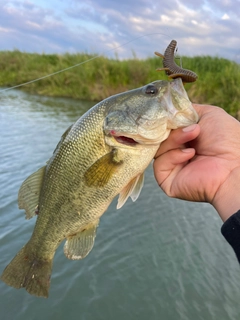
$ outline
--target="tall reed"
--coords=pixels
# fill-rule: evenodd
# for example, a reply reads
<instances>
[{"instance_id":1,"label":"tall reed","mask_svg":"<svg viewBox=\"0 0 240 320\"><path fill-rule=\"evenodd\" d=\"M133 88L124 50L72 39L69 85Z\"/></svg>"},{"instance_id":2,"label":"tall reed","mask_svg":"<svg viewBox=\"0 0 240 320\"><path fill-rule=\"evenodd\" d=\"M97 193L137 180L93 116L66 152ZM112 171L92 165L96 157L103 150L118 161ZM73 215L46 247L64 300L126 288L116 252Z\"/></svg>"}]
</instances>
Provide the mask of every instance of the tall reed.
<instances>
[{"instance_id":1,"label":"tall reed","mask_svg":"<svg viewBox=\"0 0 240 320\"><path fill-rule=\"evenodd\" d=\"M86 99L99 101L111 95L138 87L158 79L167 79L167 76L162 72L156 72L156 68L161 67L162 63L161 59L155 56L142 60L136 58L124 60L111 59L101 56L89 62L47 78L21 87L21 89L34 93L51 96L56 96L71 97L77 99ZM185 85L191 101L198 103L206 103L218 105L233 115L240 112L240 69L238 64L232 61L218 57L205 56L187 57L183 56L181 59L183 67L192 70L198 74L198 80L194 83ZM0 51L0 87L8 87L20 84L72 66L94 57L95 56L83 53L73 54L66 53L62 55L54 54L46 54L26 53L16 50L12 51Z\"/></svg>"}]
</instances>

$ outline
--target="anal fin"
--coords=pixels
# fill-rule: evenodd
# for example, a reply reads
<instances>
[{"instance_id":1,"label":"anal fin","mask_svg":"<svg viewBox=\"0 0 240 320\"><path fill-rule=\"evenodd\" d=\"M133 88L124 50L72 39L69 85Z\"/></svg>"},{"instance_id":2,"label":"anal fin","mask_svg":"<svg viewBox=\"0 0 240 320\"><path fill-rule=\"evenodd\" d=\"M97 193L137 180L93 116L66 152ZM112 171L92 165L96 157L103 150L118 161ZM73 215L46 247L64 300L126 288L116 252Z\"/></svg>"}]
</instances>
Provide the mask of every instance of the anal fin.
<instances>
[{"instance_id":1,"label":"anal fin","mask_svg":"<svg viewBox=\"0 0 240 320\"><path fill-rule=\"evenodd\" d=\"M92 223L86 226L86 227L76 234L68 237L66 242L64 246L64 253L68 259L76 260L85 258L92 249L93 247L96 235L96 230L97 228L99 223L99 219Z\"/></svg>"}]
</instances>

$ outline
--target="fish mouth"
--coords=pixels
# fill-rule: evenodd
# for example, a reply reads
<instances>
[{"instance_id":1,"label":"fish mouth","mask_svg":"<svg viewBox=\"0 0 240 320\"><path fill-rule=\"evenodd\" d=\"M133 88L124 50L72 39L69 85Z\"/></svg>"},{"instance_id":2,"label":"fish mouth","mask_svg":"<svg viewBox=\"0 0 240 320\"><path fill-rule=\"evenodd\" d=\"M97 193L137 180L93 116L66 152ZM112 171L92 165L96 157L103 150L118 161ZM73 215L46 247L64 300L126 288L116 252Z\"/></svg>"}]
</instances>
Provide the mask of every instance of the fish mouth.
<instances>
[{"instance_id":1,"label":"fish mouth","mask_svg":"<svg viewBox=\"0 0 240 320\"><path fill-rule=\"evenodd\" d=\"M120 135L118 136L113 136L115 140L116 141L121 144L127 146L134 147L142 145L148 146L159 145L160 142L162 142L158 140L160 139L153 140L155 139L149 139L139 136L136 137L136 140L131 137L127 136Z\"/></svg>"},{"instance_id":2,"label":"fish mouth","mask_svg":"<svg viewBox=\"0 0 240 320\"><path fill-rule=\"evenodd\" d=\"M141 145L146 145L150 146L155 145L159 145L159 144L162 140L158 138L156 139L150 139L138 134L139 135L125 135L125 133L118 133L114 130L111 130L107 133L109 134L105 137L107 138L108 136L114 138L115 141L120 144L123 145L131 147L137 147Z\"/></svg>"},{"instance_id":3,"label":"fish mouth","mask_svg":"<svg viewBox=\"0 0 240 320\"><path fill-rule=\"evenodd\" d=\"M118 143L129 146L135 146L139 143L130 136L122 135L115 130L110 130L108 134L114 138Z\"/></svg>"},{"instance_id":4,"label":"fish mouth","mask_svg":"<svg viewBox=\"0 0 240 320\"><path fill-rule=\"evenodd\" d=\"M119 143L130 146L134 146L138 144L138 142L131 138L126 136L114 136L114 139Z\"/></svg>"}]
</instances>

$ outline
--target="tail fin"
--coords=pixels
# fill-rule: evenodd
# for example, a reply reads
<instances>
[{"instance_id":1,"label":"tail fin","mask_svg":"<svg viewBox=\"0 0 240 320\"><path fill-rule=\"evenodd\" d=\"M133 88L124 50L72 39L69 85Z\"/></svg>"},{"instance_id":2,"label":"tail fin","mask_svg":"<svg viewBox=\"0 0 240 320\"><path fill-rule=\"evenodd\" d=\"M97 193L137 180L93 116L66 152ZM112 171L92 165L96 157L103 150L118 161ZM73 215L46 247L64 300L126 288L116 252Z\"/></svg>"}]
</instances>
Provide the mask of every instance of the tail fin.
<instances>
[{"instance_id":1,"label":"tail fin","mask_svg":"<svg viewBox=\"0 0 240 320\"><path fill-rule=\"evenodd\" d=\"M50 280L52 267L52 260L40 260L32 255L28 255L25 245L18 253L13 259L7 266L3 272L0 279L10 286L14 287L18 289L24 287L30 294L47 298L50 284Z\"/></svg>"}]
</instances>

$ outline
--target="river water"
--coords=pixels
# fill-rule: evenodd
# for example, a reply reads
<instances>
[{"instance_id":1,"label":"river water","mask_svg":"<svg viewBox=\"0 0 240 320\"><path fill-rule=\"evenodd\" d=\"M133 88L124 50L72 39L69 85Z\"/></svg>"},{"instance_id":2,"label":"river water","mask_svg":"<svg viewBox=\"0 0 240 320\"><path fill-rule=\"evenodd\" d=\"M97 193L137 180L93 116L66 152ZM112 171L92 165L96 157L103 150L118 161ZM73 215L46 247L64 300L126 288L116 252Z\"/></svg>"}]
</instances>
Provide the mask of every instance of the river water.
<instances>
[{"instance_id":1,"label":"river water","mask_svg":"<svg viewBox=\"0 0 240 320\"><path fill-rule=\"evenodd\" d=\"M39 298L30 295L23 289L17 290L0 282L0 318L10 320L48 320L52 319L109 320L147 320L161 319L166 320L231 320L240 319L240 277L239 266L232 250L220 233L221 221L211 205L186 202L168 198L156 185L151 166L146 170L145 185L139 198L135 204L129 200L122 209L116 211L116 200L111 204L108 211L102 216L94 248L83 261L72 261L65 258L61 245L55 256L49 299ZM17 194L22 181L39 167L43 166L52 153L63 131L93 104L87 102L43 97L31 95L14 90L0 92L0 260L0 273L7 264L30 237L36 218L25 220L24 212L19 210L17 204Z\"/></svg>"}]
</instances>

